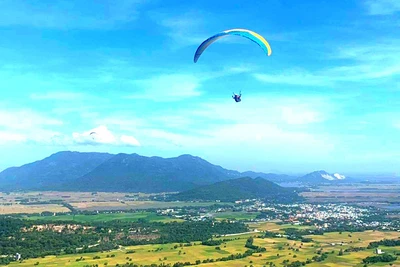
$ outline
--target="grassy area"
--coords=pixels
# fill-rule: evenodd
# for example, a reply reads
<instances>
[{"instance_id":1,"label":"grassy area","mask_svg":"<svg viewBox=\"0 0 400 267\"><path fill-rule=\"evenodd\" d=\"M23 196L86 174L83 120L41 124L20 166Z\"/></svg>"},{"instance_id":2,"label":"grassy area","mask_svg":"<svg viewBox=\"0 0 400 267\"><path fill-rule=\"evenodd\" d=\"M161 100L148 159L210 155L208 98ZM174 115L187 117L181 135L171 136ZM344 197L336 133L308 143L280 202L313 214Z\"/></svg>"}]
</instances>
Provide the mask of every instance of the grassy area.
<instances>
[{"instance_id":1,"label":"grassy area","mask_svg":"<svg viewBox=\"0 0 400 267\"><path fill-rule=\"evenodd\" d=\"M242 220L246 220L255 219L258 214L259 216L260 212L220 212L212 214L214 218L215 218L218 220L231 219Z\"/></svg>"},{"instance_id":2,"label":"grassy area","mask_svg":"<svg viewBox=\"0 0 400 267\"><path fill-rule=\"evenodd\" d=\"M151 201L127 201L123 203L119 202L114 202L83 202L69 203L76 208L82 210L119 210L142 209L150 209L157 208L155 209L170 208L176 208L188 206L196 207L209 206L217 204L221 204L234 205L231 203L203 202L173 202Z\"/></svg>"},{"instance_id":3,"label":"grassy area","mask_svg":"<svg viewBox=\"0 0 400 267\"><path fill-rule=\"evenodd\" d=\"M55 204L26 205L16 204L15 203L11 205L0 205L0 215L19 214L23 213L30 214L46 212L69 212L69 209L61 205Z\"/></svg>"},{"instance_id":4,"label":"grassy area","mask_svg":"<svg viewBox=\"0 0 400 267\"><path fill-rule=\"evenodd\" d=\"M311 237L315 242L319 243L323 247L327 247L332 246L331 243L337 244L342 242L347 244L345 246L356 246L360 247L361 246L366 247L370 242L378 240L387 239L394 239L400 237L400 232L391 232L369 231L363 232L357 232L353 233L347 232L343 232L340 234L339 232L327 233L323 235L310 235L305 237Z\"/></svg>"},{"instance_id":5,"label":"grassy area","mask_svg":"<svg viewBox=\"0 0 400 267\"><path fill-rule=\"evenodd\" d=\"M141 211L143 212L125 213L102 214L90 215L68 215L46 216L27 216L26 219L34 220L43 219L54 221L59 221L72 220L83 223L88 222L100 222L116 220L131 221L136 221L139 219L143 219L154 222L163 221L161 222L180 221L184 221L182 220L158 215L154 212L145 212Z\"/></svg>"},{"instance_id":6,"label":"grassy area","mask_svg":"<svg viewBox=\"0 0 400 267\"><path fill-rule=\"evenodd\" d=\"M242 267L246 265L260 266L267 265L267 262L272 262L279 266L283 266L282 262L285 260L292 262L297 260L301 261L305 261L317 255L317 251L322 249L322 252L328 252L328 256L326 260L322 262L315 262L305 265L310 267L323 266L350 266L359 267L363 266L362 259L374 255L372 249L356 252L344 253L343 257L338 255L340 250L344 250L351 246L361 246L366 247L370 241L376 241L386 238L396 238L400 237L400 232L379 232L368 231L360 233L329 233L319 236L310 236L315 241L308 243L303 243L282 238L254 238L254 245L265 247L267 251L260 254L258 253L246 258L231 261L207 263L202 264L199 266L219 266L223 267L232 266ZM71 266L82 267L89 264L98 264L102 267L107 262L109 266L115 266L117 263L122 264L127 262L139 265L152 264L183 262L189 261L193 263L197 260L211 259L215 259L227 256L231 254L242 253L247 250L244 246L249 236L256 236L261 233L229 237L231 240L219 246L222 250L217 250L212 246L203 246L198 242L193 246L174 249L175 244L153 245L146 245L122 248L118 250L108 252L71 255L51 256L43 258L26 260L22 263L14 263L9 266L33 266L35 262L39 262L39 266ZM283 228L292 226L290 225L276 225L276 223L264 223L258 228L272 229L277 226ZM395 251L399 251L399 247L395 248L380 247L387 253ZM344 245L331 245L331 243L336 243L344 241ZM392 266L399 266L400 260L399 258ZM135 250L134 254L125 254L129 250ZM387 264L375 264L372 266L390 266ZM75 261L81 257L85 259L81 261ZM96 256L100 257L100 259L92 259Z\"/></svg>"}]
</instances>

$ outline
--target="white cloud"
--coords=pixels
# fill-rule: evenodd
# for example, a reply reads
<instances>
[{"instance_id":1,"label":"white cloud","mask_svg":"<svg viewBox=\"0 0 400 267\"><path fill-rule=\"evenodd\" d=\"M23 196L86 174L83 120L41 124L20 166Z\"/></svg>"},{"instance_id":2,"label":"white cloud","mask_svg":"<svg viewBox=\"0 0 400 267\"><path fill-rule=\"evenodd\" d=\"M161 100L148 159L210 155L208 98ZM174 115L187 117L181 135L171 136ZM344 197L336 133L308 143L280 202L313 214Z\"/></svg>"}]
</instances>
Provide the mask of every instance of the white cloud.
<instances>
[{"instance_id":1,"label":"white cloud","mask_svg":"<svg viewBox=\"0 0 400 267\"><path fill-rule=\"evenodd\" d=\"M8 132L4 131L0 131L0 145L2 145L16 142L17 143L25 142L27 139L28 138L24 135L19 133Z\"/></svg>"},{"instance_id":2,"label":"white cloud","mask_svg":"<svg viewBox=\"0 0 400 267\"><path fill-rule=\"evenodd\" d=\"M345 179L346 177L346 176L336 173L335 172L334 177L336 177L336 179L341 180Z\"/></svg>"},{"instance_id":3,"label":"white cloud","mask_svg":"<svg viewBox=\"0 0 400 267\"><path fill-rule=\"evenodd\" d=\"M132 136L125 135L117 136L113 133L105 126L100 126L85 132L81 133L74 132L72 135L73 141L77 144L83 144L92 145L99 144L125 146L140 146L140 143Z\"/></svg>"},{"instance_id":4,"label":"white cloud","mask_svg":"<svg viewBox=\"0 0 400 267\"><path fill-rule=\"evenodd\" d=\"M193 75L177 74L166 74L157 76L147 79L134 81L133 83L143 89L142 90L133 95L128 96L127 98L142 99L148 99L160 102L169 101L178 101L187 98L199 96L201 95L201 92L197 90L200 86L200 80Z\"/></svg>"},{"instance_id":5,"label":"white cloud","mask_svg":"<svg viewBox=\"0 0 400 267\"><path fill-rule=\"evenodd\" d=\"M59 127L63 126L63 122L41 114L32 110L11 110L0 110L0 144L2 145L12 143L39 143L46 144L50 142L53 135L58 133L57 130Z\"/></svg>"},{"instance_id":6,"label":"white cloud","mask_svg":"<svg viewBox=\"0 0 400 267\"><path fill-rule=\"evenodd\" d=\"M140 144L138 140L132 136L122 135L120 138L120 140L122 143L134 146L140 146Z\"/></svg>"},{"instance_id":7,"label":"white cloud","mask_svg":"<svg viewBox=\"0 0 400 267\"><path fill-rule=\"evenodd\" d=\"M400 1L396 0L369 0L365 2L367 8L370 15L390 15L395 13L400 12Z\"/></svg>"},{"instance_id":8,"label":"white cloud","mask_svg":"<svg viewBox=\"0 0 400 267\"><path fill-rule=\"evenodd\" d=\"M174 133L163 130L157 129L158 128L154 128L152 129L144 129L143 132L147 139L147 143L155 147L168 147L172 145L174 147L180 147L184 144L188 145L189 144L193 143L194 140L196 140L196 137L191 136L187 135Z\"/></svg>"}]
</instances>

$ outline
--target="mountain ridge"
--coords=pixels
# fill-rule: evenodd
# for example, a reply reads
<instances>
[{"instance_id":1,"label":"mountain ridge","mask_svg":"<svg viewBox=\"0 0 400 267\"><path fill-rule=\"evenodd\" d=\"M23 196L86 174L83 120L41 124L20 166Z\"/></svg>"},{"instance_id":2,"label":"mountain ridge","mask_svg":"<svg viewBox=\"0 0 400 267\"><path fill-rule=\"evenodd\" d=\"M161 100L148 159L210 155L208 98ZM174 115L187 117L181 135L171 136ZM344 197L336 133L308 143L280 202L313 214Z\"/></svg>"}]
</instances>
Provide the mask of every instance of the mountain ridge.
<instances>
[{"instance_id":1,"label":"mountain ridge","mask_svg":"<svg viewBox=\"0 0 400 267\"><path fill-rule=\"evenodd\" d=\"M41 160L39 160L17 167L11 167L6 169L0 173L0 190L10 188L19 190L38 189L54 185L56 183L69 181L78 178L86 173L90 172L96 165L100 164L112 155L108 153L86 152L64 151L60 151L49 156Z\"/></svg>"},{"instance_id":2,"label":"mountain ridge","mask_svg":"<svg viewBox=\"0 0 400 267\"><path fill-rule=\"evenodd\" d=\"M299 178L283 174L266 173L249 171L243 172L226 169L218 165L213 164L199 157L188 154L167 158L156 156L147 157L134 153L130 154L124 153L115 154L91 152L61 151L39 160L17 167L8 168L0 173L0 191L30 190L83 191L129 191L136 192L140 191L152 193L164 191L171 192L190 190L196 187L241 177L262 178L274 182L298 182L308 184L327 182L337 182L321 179L321 175L331 175L324 171L318 171L307 174ZM342 178L335 174L332 177Z\"/></svg>"},{"instance_id":3,"label":"mountain ridge","mask_svg":"<svg viewBox=\"0 0 400 267\"><path fill-rule=\"evenodd\" d=\"M214 165L201 158L188 155L183 155L176 157L169 158L155 157L146 157L135 154L128 154L120 153L106 161L87 174L78 179L78 189L91 188L92 191L98 191L102 190L111 191L125 191L128 189L134 192L140 192L149 193L186 190L198 186L229 179L240 173L228 174L222 167ZM74 189L65 184L65 188ZM120 183L113 182L116 178Z\"/></svg>"}]
</instances>

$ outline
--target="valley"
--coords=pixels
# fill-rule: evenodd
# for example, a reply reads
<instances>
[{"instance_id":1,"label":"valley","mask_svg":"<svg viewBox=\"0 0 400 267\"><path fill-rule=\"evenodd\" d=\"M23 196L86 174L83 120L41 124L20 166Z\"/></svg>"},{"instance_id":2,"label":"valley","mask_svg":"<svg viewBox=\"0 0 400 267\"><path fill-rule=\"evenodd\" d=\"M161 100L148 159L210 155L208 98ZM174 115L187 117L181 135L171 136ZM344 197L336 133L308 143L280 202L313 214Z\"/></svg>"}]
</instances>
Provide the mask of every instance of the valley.
<instances>
[{"instance_id":1,"label":"valley","mask_svg":"<svg viewBox=\"0 0 400 267\"><path fill-rule=\"evenodd\" d=\"M175 158L143 157L136 154L101 154L60 152L40 161L0 172L0 184L3 188L0 198L0 250L1 254L0 263L12 266L72 266L89 267L100 266L177 267L190 265L207 266L281 266L288 267L311 266L386 266L382 263L371 262L385 261L395 266L399 264L400 226L398 205L400 185L394 180L379 184L349 178L342 175L318 171L297 177L267 173L241 172L227 170L190 155L183 155ZM29 179L29 183L11 183L16 179ZM385 254L375 254L378 246Z\"/></svg>"}]
</instances>

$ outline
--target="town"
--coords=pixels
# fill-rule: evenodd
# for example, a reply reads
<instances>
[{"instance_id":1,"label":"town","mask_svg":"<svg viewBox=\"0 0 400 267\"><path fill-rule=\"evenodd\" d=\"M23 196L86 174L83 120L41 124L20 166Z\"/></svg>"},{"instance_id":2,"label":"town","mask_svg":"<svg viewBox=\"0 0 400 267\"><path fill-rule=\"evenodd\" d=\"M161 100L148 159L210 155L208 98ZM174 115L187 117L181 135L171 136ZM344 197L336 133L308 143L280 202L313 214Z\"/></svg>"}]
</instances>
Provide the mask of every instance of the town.
<instances>
[{"instance_id":1,"label":"town","mask_svg":"<svg viewBox=\"0 0 400 267\"><path fill-rule=\"evenodd\" d=\"M327 231L330 229L336 229L340 226L356 230L356 229L363 230L369 229L378 230L389 230L400 231L400 221L391 219L391 215L396 216L399 212L385 210L372 207L363 207L355 205L343 204L314 204L306 203L284 204L277 204L265 203L261 200L253 199L252 200L236 201L235 206L221 206L217 205L209 207L193 208L175 208L161 209L157 210L157 214L174 218L196 221L222 217L225 213L230 213L232 218L231 220L235 220L235 212L238 217L248 214L249 218L242 220L248 222L258 222L273 221L277 220L283 223L288 223L294 225L306 225L313 226L317 229L321 229ZM252 219L250 215L254 215Z\"/></svg>"}]
</instances>

